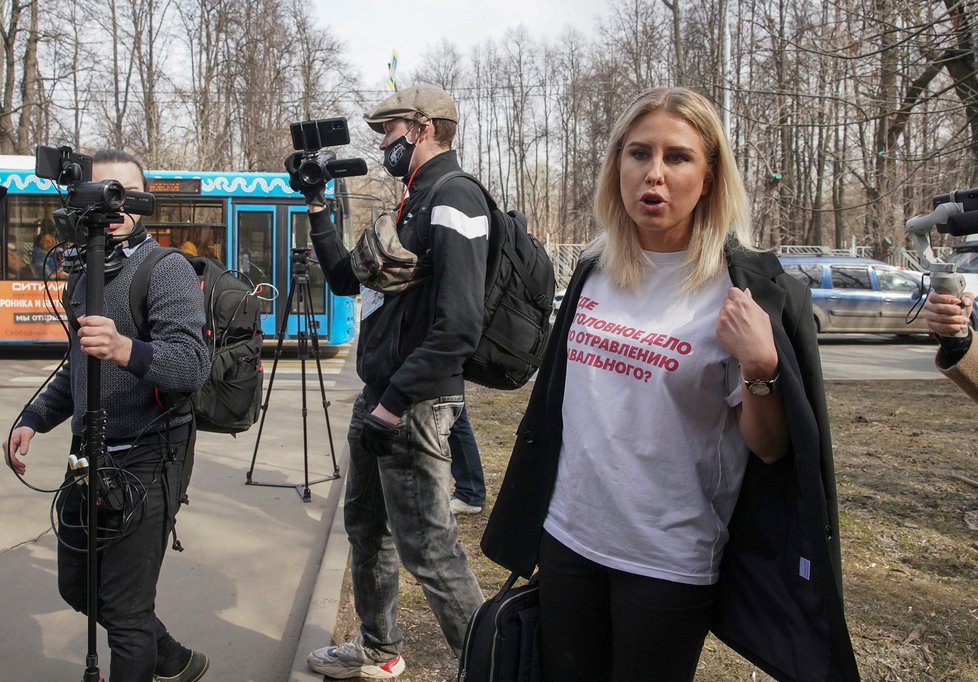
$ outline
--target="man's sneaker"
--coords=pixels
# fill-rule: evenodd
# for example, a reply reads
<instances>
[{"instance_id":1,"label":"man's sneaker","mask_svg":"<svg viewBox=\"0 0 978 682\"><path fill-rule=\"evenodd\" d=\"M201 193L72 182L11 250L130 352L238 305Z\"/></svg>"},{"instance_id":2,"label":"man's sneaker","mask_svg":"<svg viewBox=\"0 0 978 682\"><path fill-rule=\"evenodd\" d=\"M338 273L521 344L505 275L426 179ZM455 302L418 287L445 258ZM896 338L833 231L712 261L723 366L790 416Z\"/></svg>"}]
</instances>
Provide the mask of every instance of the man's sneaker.
<instances>
[{"instance_id":1,"label":"man's sneaker","mask_svg":"<svg viewBox=\"0 0 978 682\"><path fill-rule=\"evenodd\" d=\"M209 661L207 656L202 653L195 651L191 651L191 657L187 664L181 672L174 676L168 676L166 677L154 675L153 682L196 682L202 678L209 668Z\"/></svg>"},{"instance_id":2,"label":"man's sneaker","mask_svg":"<svg viewBox=\"0 0 978 682\"><path fill-rule=\"evenodd\" d=\"M483 507L479 506L471 505L458 498L453 496L450 500L450 509L453 514L478 514L483 511Z\"/></svg>"},{"instance_id":3,"label":"man's sneaker","mask_svg":"<svg viewBox=\"0 0 978 682\"><path fill-rule=\"evenodd\" d=\"M317 649L309 654L307 662L311 669L334 679L364 678L369 679L393 679L405 670L404 658L396 656L386 661L378 661L371 659L362 646L362 636L358 635L355 639L338 646L330 646Z\"/></svg>"}]
</instances>

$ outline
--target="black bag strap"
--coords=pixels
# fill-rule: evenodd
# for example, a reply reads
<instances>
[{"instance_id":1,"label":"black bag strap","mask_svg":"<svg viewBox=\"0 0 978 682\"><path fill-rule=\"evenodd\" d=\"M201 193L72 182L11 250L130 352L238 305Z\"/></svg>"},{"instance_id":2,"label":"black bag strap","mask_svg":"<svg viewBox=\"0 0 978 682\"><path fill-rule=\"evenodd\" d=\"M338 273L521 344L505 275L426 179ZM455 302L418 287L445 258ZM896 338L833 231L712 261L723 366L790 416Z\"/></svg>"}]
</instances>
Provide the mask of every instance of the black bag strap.
<instances>
[{"instance_id":1,"label":"black bag strap","mask_svg":"<svg viewBox=\"0 0 978 682\"><path fill-rule=\"evenodd\" d=\"M137 330L138 338L145 341L149 337L147 299L149 278L157 263L168 255L175 253L184 254L179 249L171 247L161 247L150 251L146 257L140 264L134 274L130 289L130 311Z\"/></svg>"},{"instance_id":2,"label":"black bag strap","mask_svg":"<svg viewBox=\"0 0 978 682\"><path fill-rule=\"evenodd\" d=\"M421 210L424 214L428 212L431 202L435 197L439 189L448 181L457 177L464 177L472 181L480 188L484 195L490 210L499 209L494 199L488 191L477 178L466 172L461 170L455 170L442 175L434 184L431 189Z\"/></svg>"}]
</instances>

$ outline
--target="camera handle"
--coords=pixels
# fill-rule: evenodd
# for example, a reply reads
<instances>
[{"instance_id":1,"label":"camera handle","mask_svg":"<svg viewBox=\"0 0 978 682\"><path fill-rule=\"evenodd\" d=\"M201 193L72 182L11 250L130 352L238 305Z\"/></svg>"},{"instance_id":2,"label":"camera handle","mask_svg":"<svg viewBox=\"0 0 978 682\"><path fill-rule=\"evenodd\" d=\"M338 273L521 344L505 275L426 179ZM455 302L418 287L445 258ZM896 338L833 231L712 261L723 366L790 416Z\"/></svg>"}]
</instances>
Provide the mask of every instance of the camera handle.
<instances>
[{"instance_id":1,"label":"camera handle","mask_svg":"<svg viewBox=\"0 0 978 682\"><path fill-rule=\"evenodd\" d=\"M930 227L947 223L950 217L964 212L963 206L956 202L945 202L937 206L931 213L912 217L906 223L906 231L912 238L921 262L931 272L931 287L936 293L952 295L959 299L965 288L965 278L957 272L955 263L946 263L935 257L931 247L930 236ZM964 337L969 334L968 330L963 330L947 336L956 337Z\"/></svg>"}]
</instances>

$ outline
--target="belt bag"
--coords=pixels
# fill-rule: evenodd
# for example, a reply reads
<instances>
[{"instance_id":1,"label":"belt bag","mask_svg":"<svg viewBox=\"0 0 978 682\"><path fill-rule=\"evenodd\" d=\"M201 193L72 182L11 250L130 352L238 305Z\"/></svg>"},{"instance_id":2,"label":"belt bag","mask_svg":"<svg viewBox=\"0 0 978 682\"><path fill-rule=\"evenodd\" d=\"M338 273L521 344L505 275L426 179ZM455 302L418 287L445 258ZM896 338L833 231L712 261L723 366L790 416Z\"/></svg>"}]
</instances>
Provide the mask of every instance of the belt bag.
<instances>
[{"instance_id":1,"label":"belt bag","mask_svg":"<svg viewBox=\"0 0 978 682\"><path fill-rule=\"evenodd\" d=\"M351 253L351 263L354 274L365 287L387 294L398 294L427 280L430 276L430 267L427 259L418 256L403 246L399 239L395 223L390 214L385 213L380 216L371 227L364 229Z\"/></svg>"}]
</instances>

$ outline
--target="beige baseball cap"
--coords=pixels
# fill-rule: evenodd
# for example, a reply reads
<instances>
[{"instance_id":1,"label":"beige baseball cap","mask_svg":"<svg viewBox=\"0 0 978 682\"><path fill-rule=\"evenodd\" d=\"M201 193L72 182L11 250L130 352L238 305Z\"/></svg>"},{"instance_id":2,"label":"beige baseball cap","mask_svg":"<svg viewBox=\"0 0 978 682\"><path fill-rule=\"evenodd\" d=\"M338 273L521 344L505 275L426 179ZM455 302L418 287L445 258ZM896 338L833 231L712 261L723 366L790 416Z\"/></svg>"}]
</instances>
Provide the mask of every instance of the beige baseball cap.
<instances>
[{"instance_id":1,"label":"beige baseball cap","mask_svg":"<svg viewBox=\"0 0 978 682\"><path fill-rule=\"evenodd\" d=\"M383 126L385 122L401 118L410 120L445 119L458 123L458 114L455 104L448 92L437 86L424 83L395 93L364 114L363 118L374 131L384 134Z\"/></svg>"}]
</instances>

